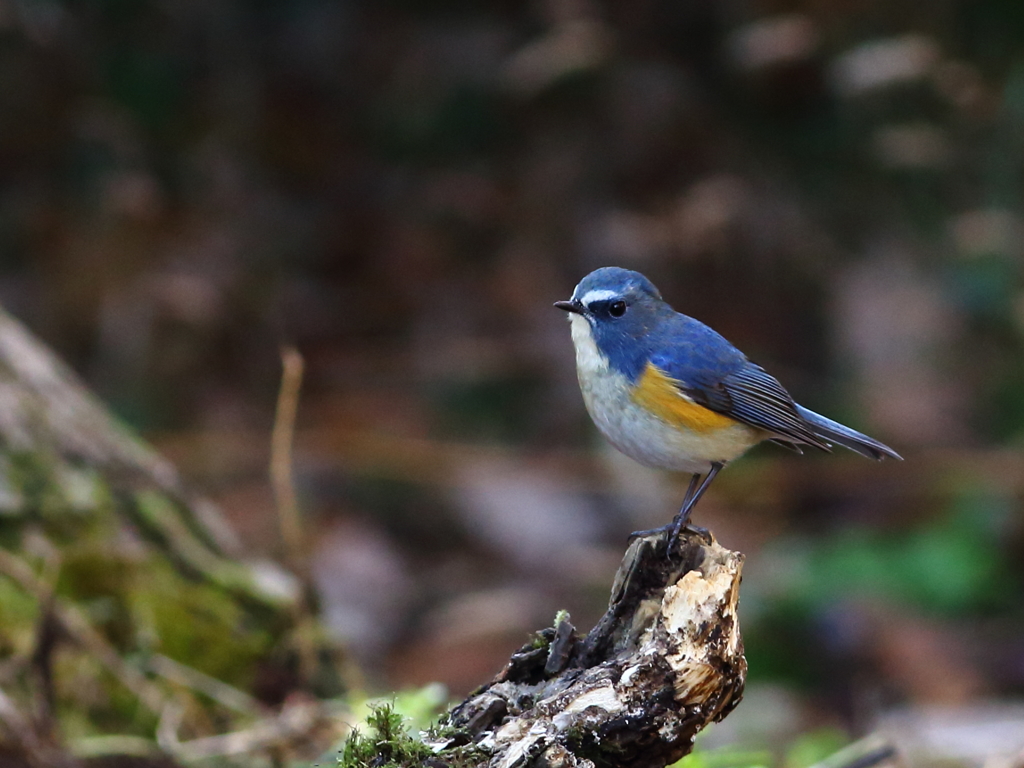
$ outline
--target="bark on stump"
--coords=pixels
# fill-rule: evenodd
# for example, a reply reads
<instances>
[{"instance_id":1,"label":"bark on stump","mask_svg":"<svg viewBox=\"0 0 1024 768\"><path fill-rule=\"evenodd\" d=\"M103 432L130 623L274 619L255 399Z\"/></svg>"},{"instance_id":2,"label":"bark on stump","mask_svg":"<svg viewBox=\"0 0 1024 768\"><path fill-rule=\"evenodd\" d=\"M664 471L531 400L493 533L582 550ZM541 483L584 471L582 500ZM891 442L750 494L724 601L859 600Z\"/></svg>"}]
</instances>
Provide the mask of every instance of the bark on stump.
<instances>
[{"instance_id":1,"label":"bark on stump","mask_svg":"<svg viewBox=\"0 0 1024 768\"><path fill-rule=\"evenodd\" d=\"M668 559L662 535L634 539L614 580L608 611L589 634L580 639L566 616L514 654L500 675L451 711L450 722L458 735L431 743L437 754L430 763L488 764L494 768L519 768L523 766L607 766L639 768L667 765L691 751L697 732L728 714L741 699L747 667L736 614L743 556L691 532L683 532L676 555ZM476 751L477 759L467 760L466 749Z\"/></svg>"}]
</instances>

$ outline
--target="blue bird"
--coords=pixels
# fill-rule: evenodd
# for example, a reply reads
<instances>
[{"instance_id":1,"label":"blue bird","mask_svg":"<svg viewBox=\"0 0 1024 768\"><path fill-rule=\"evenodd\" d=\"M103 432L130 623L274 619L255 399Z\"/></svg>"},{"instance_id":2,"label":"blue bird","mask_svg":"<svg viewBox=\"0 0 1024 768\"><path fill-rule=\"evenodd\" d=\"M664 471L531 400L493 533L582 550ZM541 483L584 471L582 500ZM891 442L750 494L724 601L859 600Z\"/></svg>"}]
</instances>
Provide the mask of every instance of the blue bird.
<instances>
[{"instance_id":1,"label":"blue bird","mask_svg":"<svg viewBox=\"0 0 1024 768\"><path fill-rule=\"evenodd\" d=\"M651 282L641 273L609 266L590 273L576 287L571 299L553 305L569 313L579 382L586 408L602 434L615 448L645 466L689 473L691 480L678 514L666 529L673 545L694 507L723 466L766 439L801 452L801 445L829 451L835 443L871 459L902 458L881 442L798 405L779 382L710 327L671 308Z\"/></svg>"}]
</instances>

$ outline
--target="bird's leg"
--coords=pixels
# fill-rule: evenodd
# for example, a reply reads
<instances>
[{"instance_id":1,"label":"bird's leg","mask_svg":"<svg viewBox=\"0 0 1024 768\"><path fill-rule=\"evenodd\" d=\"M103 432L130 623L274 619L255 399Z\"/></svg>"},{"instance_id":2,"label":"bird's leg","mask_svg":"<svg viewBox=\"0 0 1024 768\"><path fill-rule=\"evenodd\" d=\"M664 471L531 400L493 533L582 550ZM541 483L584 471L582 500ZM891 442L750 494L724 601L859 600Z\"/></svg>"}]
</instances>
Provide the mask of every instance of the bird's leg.
<instances>
[{"instance_id":1,"label":"bird's leg","mask_svg":"<svg viewBox=\"0 0 1024 768\"><path fill-rule=\"evenodd\" d=\"M673 521L668 540L670 553L677 541L680 532L684 526L705 537L709 535L706 529L688 525L691 513L696 504L719 472L725 465L720 462L712 462L710 471L693 493L688 491L679 512ZM699 475L694 475L690 485L691 490L694 486Z\"/></svg>"},{"instance_id":2,"label":"bird's leg","mask_svg":"<svg viewBox=\"0 0 1024 768\"><path fill-rule=\"evenodd\" d=\"M686 509L688 505L700 486L701 474L695 473L691 477L682 505L681 510ZM673 527L678 516L672 522L657 528L630 532L629 539L651 535L658 533L668 533ZM678 530L675 534L678 535Z\"/></svg>"},{"instance_id":3,"label":"bird's leg","mask_svg":"<svg viewBox=\"0 0 1024 768\"><path fill-rule=\"evenodd\" d=\"M686 508L691 502L698 490L700 486L701 474L695 472L691 477L681 508L682 509Z\"/></svg>"}]
</instances>

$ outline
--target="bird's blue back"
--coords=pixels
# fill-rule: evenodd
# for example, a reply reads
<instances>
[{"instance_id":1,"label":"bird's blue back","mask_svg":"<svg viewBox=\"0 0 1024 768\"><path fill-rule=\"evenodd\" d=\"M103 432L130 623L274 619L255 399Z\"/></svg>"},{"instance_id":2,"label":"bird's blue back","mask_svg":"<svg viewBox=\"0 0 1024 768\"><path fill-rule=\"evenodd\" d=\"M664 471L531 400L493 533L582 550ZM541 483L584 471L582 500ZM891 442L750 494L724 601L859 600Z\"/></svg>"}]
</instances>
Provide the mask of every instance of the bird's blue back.
<instances>
[{"instance_id":1,"label":"bird's blue back","mask_svg":"<svg viewBox=\"0 0 1024 768\"><path fill-rule=\"evenodd\" d=\"M674 311L665 302L658 301L649 305L630 308L632 312L616 323L598 323L594 330L594 339L600 351L607 357L612 368L626 376L631 383L636 383L649 362L684 385L700 388L711 386L746 363L746 356L714 330L695 319Z\"/></svg>"},{"instance_id":2,"label":"bird's blue back","mask_svg":"<svg viewBox=\"0 0 1024 768\"><path fill-rule=\"evenodd\" d=\"M672 316L663 318L649 338L649 362L673 378L690 388L701 389L714 386L728 375L738 370L747 362L746 356L714 330L697 320L665 307Z\"/></svg>"}]
</instances>

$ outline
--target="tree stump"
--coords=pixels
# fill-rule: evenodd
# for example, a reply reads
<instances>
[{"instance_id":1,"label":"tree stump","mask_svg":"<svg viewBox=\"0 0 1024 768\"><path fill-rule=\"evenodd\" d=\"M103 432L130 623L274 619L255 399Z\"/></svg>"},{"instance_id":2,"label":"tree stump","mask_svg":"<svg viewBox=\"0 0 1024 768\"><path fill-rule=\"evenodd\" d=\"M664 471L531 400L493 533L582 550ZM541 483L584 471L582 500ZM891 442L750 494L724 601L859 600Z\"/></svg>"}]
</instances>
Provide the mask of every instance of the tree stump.
<instances>
[{"instance_id":1,"label":"tree stump","mask_svg":"<svg viewBox=\"0 0 1024 768\"><path fill-rule=\"evenodd\" d=\"M691 751L696 733L727 715L741 699L747 667L736 613L743 556L718 545L713 538L684 530L675 554L669 559L663 535L634 538L615 577L607 613L585 637L578 637L566 614L516 653L497 677L450 711L447 735L427 740L436 754L428 762L464 765L488 763L493 768L518 768L522 766L610 766L636 768L667 765Z\"/></svg>"}]
</instances>

